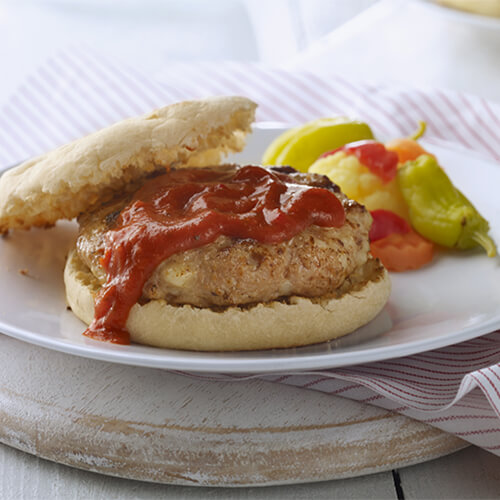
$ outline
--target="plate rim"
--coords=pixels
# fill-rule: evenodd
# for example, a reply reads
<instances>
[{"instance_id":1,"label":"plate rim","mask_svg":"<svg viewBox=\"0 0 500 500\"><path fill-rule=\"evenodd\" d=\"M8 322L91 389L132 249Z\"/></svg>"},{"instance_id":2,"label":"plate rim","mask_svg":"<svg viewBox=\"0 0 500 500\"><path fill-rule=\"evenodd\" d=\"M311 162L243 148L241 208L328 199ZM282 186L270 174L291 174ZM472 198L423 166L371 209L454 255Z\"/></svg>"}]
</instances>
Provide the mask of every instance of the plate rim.
<instances>
[{"instance_id":1,"label":"plate rim","mask_svg":"<svg viewBox=\"0 0 500 500\"><path fill-rule=\"evenodd\" d=\"M299 358L271 358L264 360L226 359L200 359L185 361L152 354L133 354L134 360L130 359L131 353L116 350L105 350L99 346L74 344L70 342L61 342L55 338L42 336L24 329L10 327L0 320L1 333L13 338L56 351L92 359L125 365L146 367L190 373L211 374L248 374L257 375L268 374L305 373L312 371L341 368L405 357L453 345L491 333L500 328L500 310L495 317L480 325L464 329L459 335L451 333L425 342L426 348L422 350L419 346L423 340L416 340L394 347L398 354L386 356L387 347L378 347L355 351L306 355ZM284 369L276 366L277 363L286 363L291 365ZM354 355L359 359L355 362L347 360ZM449 336L453 336L453 342L449 343ZM210 352L198 352L203 355L210 354ZM253 353L270 351L247 351ZM335 355L334 363L330 358ZM314 359L314 366L309 362Z\"/></svg>"}]
</instances>

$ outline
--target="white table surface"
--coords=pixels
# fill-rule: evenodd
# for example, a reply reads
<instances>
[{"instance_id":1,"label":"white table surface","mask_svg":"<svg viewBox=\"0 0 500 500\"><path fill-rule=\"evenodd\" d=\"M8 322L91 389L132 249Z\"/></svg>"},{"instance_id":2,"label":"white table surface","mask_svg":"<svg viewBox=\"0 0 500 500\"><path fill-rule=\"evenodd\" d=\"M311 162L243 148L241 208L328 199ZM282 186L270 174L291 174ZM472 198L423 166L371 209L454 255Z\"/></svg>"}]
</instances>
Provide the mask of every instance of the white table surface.
<instances>
[{"instance_id":1,"label":"white table surface","mask_svg":"<svg viewBox=\"0 0 500 500\"><path fill-rule=\"evenodd\" d=\"M210 2L190 0L184 2L89 0L0 0L0 59L3 69L0 81L0 105L4 102L26 76L51 53L72 43L85 42L142 68L152 76L171 59L197 60L257 60L290 68L304 68L319 72L334 70L351 79L396 81L408 85L428 85L462 90L500 102L500 30L495 22L484 23L465 16L442 13L410 0L333 0L294 0L253 1L221 0ZM0 498L7 500L21 498L103 498L398 498L393 475L389 472L359 478L302 485L230 490L157 485L102 476L49 462L0 444ZM500 494L500 458L473 447L447 457L399 470L404 498L498 498Z\"/></svg>"}]
</instances>

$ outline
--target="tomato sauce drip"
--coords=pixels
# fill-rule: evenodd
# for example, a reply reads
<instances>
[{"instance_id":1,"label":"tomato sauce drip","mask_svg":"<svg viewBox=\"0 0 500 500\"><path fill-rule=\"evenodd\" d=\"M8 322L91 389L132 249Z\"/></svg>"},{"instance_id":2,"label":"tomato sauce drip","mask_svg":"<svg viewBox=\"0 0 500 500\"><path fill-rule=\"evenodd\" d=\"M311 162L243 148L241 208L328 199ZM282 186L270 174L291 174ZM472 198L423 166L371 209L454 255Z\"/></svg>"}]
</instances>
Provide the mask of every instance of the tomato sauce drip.
<instances>
[{"instance_id":1,"label":"tomato sauce drip","mask_svg":"<svg viewBox=\"0 0 500 500\"><path fill-rule=\"evenodd\" d=\"M321 158L332 155L339 151L342 151L349 155L353 155L357 157L360 163L367 167L373 173L382 179L386 183L395 178L397 172L398 156L394 151L387 150L383 144L379 142L371 140L365 140L347 144L341 147L323 154L319 157Z\"/></svg>"},{"instance_id":2,"label":"tomato sauce drip","mask_svg":"<svg viewBox=\"0 0 500 500\"><path fill-rule=\"evenodd\" d=\"M334 193L324 188L295 184L292 177L284 173L271 171L257 166L246 166L236 170L192 168L174 170L146 182L134 196L133 200L122 211L114 228L106 233L105 249L102 264L107 274L107 280L96 298L94 320L84 334L92 338L127 345L130 341L126 326L129 311L140 299L144 285L160 263L176 253L196 248L213 242L221 235L242 239L252 239L263 243L274 244L286 241L313 224L325 227L339 227L345 223L345 210Z\"/></svg>"}]
</instances>

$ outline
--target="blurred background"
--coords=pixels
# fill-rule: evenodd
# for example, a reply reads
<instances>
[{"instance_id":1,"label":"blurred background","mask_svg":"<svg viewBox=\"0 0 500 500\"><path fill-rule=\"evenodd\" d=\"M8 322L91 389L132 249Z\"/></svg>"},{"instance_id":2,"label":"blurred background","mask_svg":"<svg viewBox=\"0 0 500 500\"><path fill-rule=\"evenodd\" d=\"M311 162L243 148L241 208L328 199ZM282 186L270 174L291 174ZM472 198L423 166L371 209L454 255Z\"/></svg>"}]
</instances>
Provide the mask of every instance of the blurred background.
<instances>
[{"instance_id":1,"label":"blurred background","mask_svg":"<svg viewBox=\"0 0 500 500\"><path fill-rule=\"evenodd\" d=\"M399 82L403 84L430 85L466 91L500 102L500 18L475 15L440 7L430 1L401 0L77 0L0 0L0 60L2 64L0 87L0 104L11 94L25 77L53 53L76 44L84 44L135 67L156 79L168 71L169 61L252 61L288 69L299 68L322 73L337 73L354 80ZM500 5L500 0L468 0L477 4Z\"/></svg>"}]
</instances>

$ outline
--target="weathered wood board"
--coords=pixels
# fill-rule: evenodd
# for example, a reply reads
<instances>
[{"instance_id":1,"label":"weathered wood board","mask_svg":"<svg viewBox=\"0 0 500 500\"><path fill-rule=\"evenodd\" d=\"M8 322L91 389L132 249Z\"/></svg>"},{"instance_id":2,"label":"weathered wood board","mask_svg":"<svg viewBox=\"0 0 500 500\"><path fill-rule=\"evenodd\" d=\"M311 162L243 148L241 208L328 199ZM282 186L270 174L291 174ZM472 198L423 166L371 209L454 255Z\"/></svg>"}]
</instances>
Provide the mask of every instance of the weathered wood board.
<instances>
[{"instance_id":1,"label":"weathered wood board","mask_svg":"<svg viewBox=\"0 0 500 500\"><path fill-rule=\"evenodd\" d=\"M261 381L223 383L203 381L159 370L117 365L55 352L0 335L0 442L44 458L79 468L116 476L170 484L233 486L296 483L357 476L422 462L463 448L467 443L429 426L375 407L320 393Z\"/></svg>"}]
</instances>

